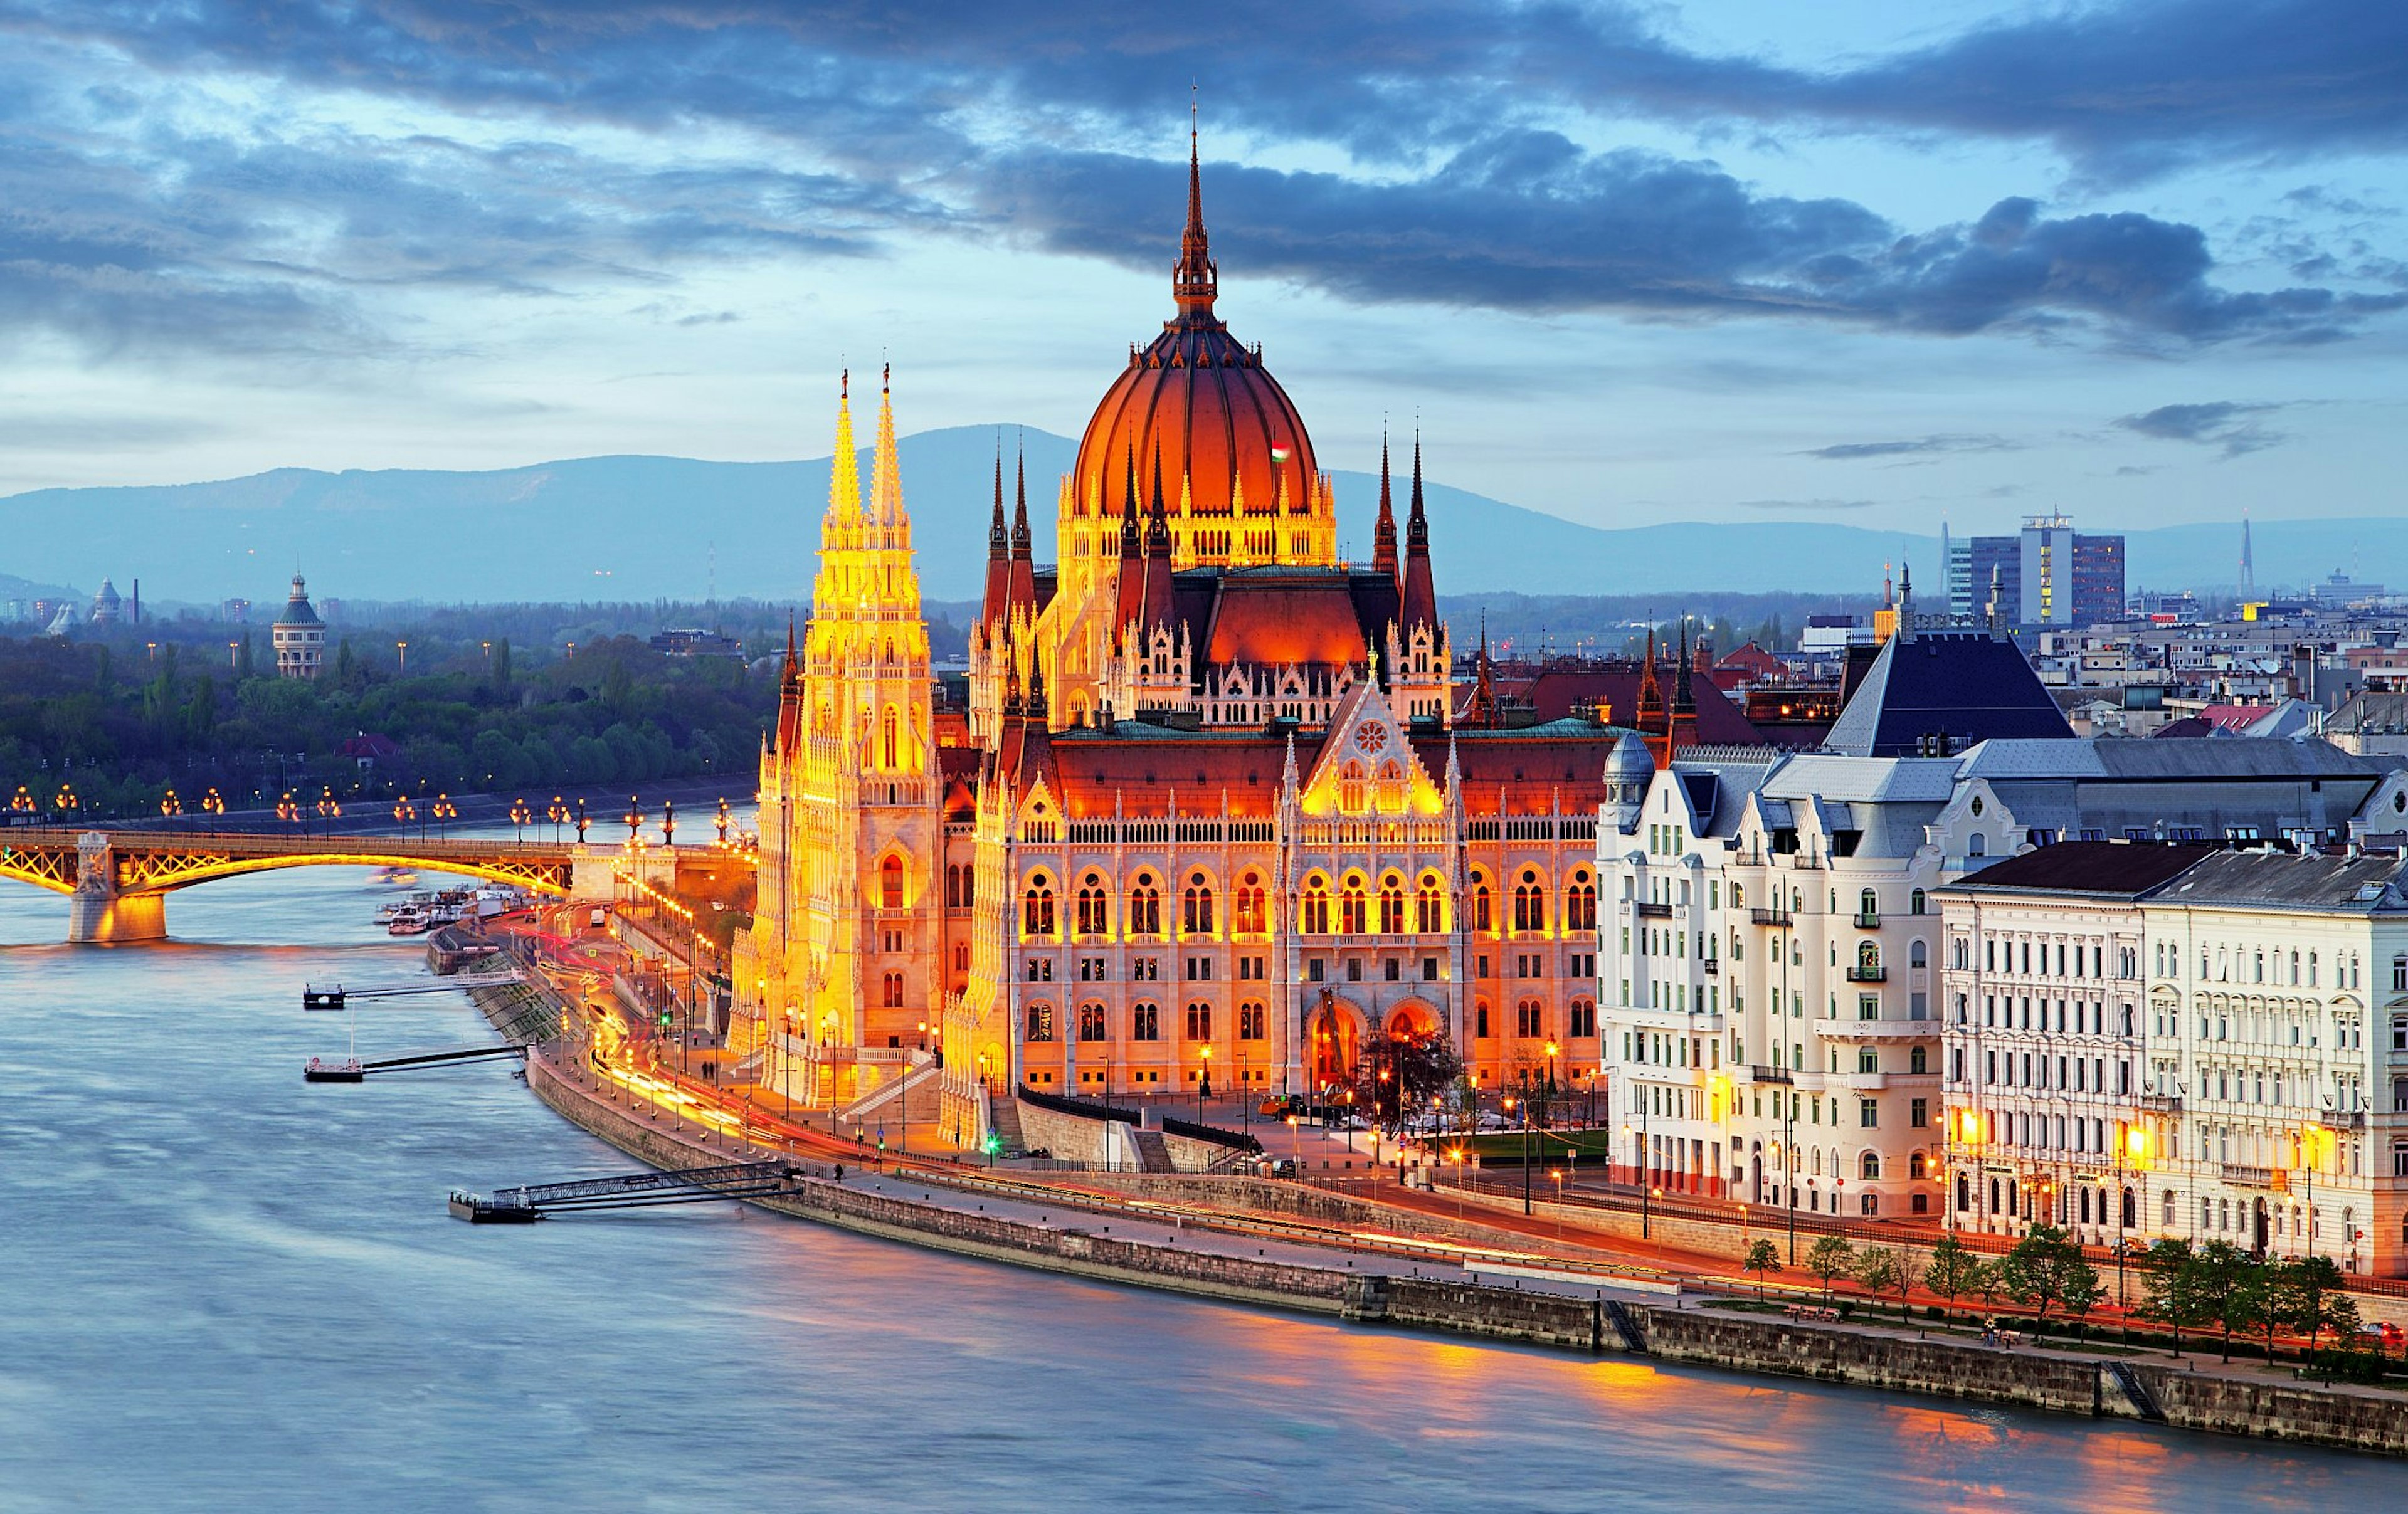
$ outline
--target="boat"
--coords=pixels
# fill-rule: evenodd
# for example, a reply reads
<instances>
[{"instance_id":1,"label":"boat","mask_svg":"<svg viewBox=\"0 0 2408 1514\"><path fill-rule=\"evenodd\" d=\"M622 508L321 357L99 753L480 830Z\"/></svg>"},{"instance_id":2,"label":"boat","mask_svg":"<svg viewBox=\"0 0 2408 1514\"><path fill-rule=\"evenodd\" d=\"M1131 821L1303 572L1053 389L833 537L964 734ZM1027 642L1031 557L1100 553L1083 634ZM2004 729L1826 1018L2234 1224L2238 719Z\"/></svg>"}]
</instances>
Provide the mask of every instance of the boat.
<instances>
[{"instance_id":1,"label":"boat","mask_svg":"<svg viewBox=\"0 0 2408 1514\"><path fill-rule=\"evenodd\" d=\"M423 936L431 928L432 917L425 909L415 906L406 906L387 922L388 935L398 937Z\"/></svg>"},{"instance_id":2,"label":"boat","mask_svg":"<svg viewBox=\"0 0 2408 1514\"><path fill-rule=\"evenodd\" d=\"M364 1083L365 1069L357 1058L350 1057L330 1062L314 1056L304 1065L305 1082Z\"/></svg>"},{"instance_id":3,"label":"boat","mask_svg":"<svg viewBox=\"0 0 2408 1514\"><path fill-rule=\"evenodd\" d=\"M377 869L373 878L377 882L395 887L413 888L419 881L416 873L408 867L396 864L387 864Z\"/></svg>"}]
</instances>

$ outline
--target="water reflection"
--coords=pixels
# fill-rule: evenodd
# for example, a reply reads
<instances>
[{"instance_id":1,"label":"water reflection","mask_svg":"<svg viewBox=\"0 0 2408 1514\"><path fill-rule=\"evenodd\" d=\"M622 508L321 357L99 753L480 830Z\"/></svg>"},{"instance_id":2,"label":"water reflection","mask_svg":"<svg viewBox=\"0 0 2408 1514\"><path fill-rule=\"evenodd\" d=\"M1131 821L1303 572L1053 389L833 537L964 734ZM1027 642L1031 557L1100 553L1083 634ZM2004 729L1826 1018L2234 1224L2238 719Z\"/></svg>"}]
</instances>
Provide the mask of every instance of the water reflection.
<instances>
[{"instance_id":1,"label":"water reflection","mask_svg":"<svg viewBox=\"0 0 2408 1514\"><path fill-rule=\"evenodd\" d=\"M982 1265L737 1211L675 1210L582 1218L522 1230L470 1228L444 1216L446 1189L624 1170L624 1160L552 1118L500 1066L466 1067L346 1089L304 1086L299 1062L342 1043L339 1018L297 1010L304 978L386 979L418 972L419 948L378 934L366 874L330 870L239 878L177 895L165 949L64 949L63 903L29 890L0 890L0 1509L1178 1509L1942 1508L2199 1508L2397 1491L2402 1470L2367 1460L1353 1328ZM364 1052L481 1043L490 1033L462 1003L436 997L358 1011Z\"/></svg>"}]
</instances>

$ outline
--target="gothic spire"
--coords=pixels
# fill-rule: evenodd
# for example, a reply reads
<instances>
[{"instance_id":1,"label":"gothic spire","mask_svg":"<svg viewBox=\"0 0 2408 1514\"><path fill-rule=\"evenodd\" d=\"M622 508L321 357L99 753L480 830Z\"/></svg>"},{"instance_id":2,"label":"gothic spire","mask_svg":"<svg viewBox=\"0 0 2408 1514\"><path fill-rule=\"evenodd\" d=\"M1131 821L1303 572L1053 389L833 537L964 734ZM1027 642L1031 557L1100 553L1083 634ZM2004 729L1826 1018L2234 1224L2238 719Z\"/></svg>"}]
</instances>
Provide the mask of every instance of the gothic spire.
<instances>
[{"instance_id":1,"label":"gothic spire","mask_svg":"<svg viewBox=\"0 0 2408 1514\"><path fill-rule=\"evenodd\" d=\"M982 622L990 625L1009 612L1010 537L1005 516L999 434L998 433L995 466L993 502L988 542L988 562L981 615Z\"/></svg>"},{"instance_id":2,"label":"gothic spire","mask_svg":"<svg viewBox=\"0 0 2408 1514\"><path fill-rule=\"evenodd\" d=\"M827 518L829 522L841 525L859 520L861 509L857 452L849 409L849 369L840 374L839 409L837 423Z\"/></svg>"},{"instance_id":3,"label":"gothic spire","mask_svg":"<svg viewBox=\"0 0 2408 1514\"><path fill-rule=\"evenodd\" d=\"M1375 525L1374 560L1375 569L1394 578L1399 574L1397 529L1393 513L1388 441L1383 433L1380 481L1379 507Z\"/></svg>"},{"instance_id":4,"label":"gothic spire","mask_svg":"<svg viewBox=\"0 0 2408 1514\"><path fill-rule=\"evenodd\" d=\"M902 526L907 521L899 478L899 464L891 400L891 364L882 369L882 391L874 450L870 518L873 523L883 526Z\"/></svg>"},{"instance_id":5,"label":"gothic spire","mask_svg":"<svg viewBox=\"0 0 2408 1514\"><path fill-rule=\"evenodd\" d=\"M1406 529L1406 552L1400 585L1400 621L1407 634L1419 627L1428 627L1435 636L1438 624L1424 493L1421 443L1417 433L1414 443L1409 515ZM1383 444L1383 478L1385 449Z\"/></svg>"},{"instance_id":6,"label":"gothic spire","mask_svg":"<svg viewBox=\"0 0 2408 1514\"><path fill-rule=\"evenodd\" d=\"M1211 257L1201 207L1199 137L1191 104L1191 164L1186 221L1182 232L1181 256L1174 274L1174 298L1182 317L1211 321L1217 290L1217 267Z\"/></svg>"}]
</instances>

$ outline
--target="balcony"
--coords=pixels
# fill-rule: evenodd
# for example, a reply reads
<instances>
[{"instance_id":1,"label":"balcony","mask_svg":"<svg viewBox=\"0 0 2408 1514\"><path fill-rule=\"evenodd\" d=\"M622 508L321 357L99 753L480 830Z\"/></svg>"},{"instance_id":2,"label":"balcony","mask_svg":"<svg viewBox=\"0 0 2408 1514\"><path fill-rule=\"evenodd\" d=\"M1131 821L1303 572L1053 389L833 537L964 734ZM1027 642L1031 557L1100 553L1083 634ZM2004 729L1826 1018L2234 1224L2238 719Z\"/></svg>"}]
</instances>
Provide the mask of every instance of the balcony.
<instances>
[{"instance_id":1,"label":"balcony","mask_svg":"<svg viewBox=\"0 0 2408 1514\"><path fill-rule=\"evenodd\" d=\"M2222 1163L2220 1166L2223 1181L2243 1186L2259 1188L2279 1188L2283 1186L2283 1175L2271 1168L2229 1163Z\"/></svg>"},{"instance_id":2,"label":"balcony","mask_svg":"<svg viewBox=\"0 0 2408 1514\"><path fill-rule=\"evenodd\" d=\"M1859 912L1853 918L1856 927L1862 930L1876 930L1880 928L1881 919L1878 913Z\"/></svg>"},{"instance_id":3,"label":"balcony","mask_svg":"<svg viewBox=\"0 0 2408 1514\"><path fill-rule=\"evenodd\" d=\"M1849 981L1858 983L1884 983L1886 979L1886 972L1885 967L1855 965L1849 968L1846 975Z\"/></svg>"},{"instance_id":4,"label":"balcony","mask_svg":"<svg viewBox=\"0 0 2408 1514\"><path fill-rule=\"evenodd\" d=\"M1673 914L1673 907L1670 904L1643 901L1634 903L1634 911L1641 919L1671 919Z\"/></svg>"},{"instance_id":5,"label":"balcony","mask_svg":"<svg viewBox=\"0 0 2408 1514\"><path fill-rule=\"evenodd\" d=\"M2145 1093L2139 1096L2139 1106L2143 1111L2163 1114L2180 1114L2185 1103L2180 1095L2155 1093Z\"/></svg>"},{"instance_id":6,"label":"balcony","mask_svg":"<svg viewBox=\"0 0 2408 1514\"><path fill-rule=\"evenodd\" d=\"M1752 1083L1788 1085L1793 1082L1793 1076L1786 1068L1752 1064L1746 1069Z\"/></svg>"},{"instance_id":7,"label":"balcony","mask_svg":"<svg viewBox=\"0 0 2408 1514\"><path fill-rule=\"evenodd\" d=\"M1886 1088L1888 1074L1882 1072L1859 1072L1842 1074L1845 1086L1858 1093L1878 1092Z\"/></svg>"},{"instance_id":8,"label":"balcony","mask_svg":"<svg viewBox=\"0 0 2408 1514\"><path fill-rule=\"evenodd\" d=\"M1719 962L1717 958L1709 957L1703 960L1702 968L1705 975L1712 977L1719 977Z\"/></svg>"},{"instance_id":9,"label":"balcony","mask_svg":"<svg viewBox=\"0 0 2408 1514\"><path fill-rule=\"evenodd\" d=\"M1760 926L1787 927L1794 923L1794 917L1787 911L1776 908L1755 907L1750 910L1751 923Z\"/></svg>"}]
</instances>

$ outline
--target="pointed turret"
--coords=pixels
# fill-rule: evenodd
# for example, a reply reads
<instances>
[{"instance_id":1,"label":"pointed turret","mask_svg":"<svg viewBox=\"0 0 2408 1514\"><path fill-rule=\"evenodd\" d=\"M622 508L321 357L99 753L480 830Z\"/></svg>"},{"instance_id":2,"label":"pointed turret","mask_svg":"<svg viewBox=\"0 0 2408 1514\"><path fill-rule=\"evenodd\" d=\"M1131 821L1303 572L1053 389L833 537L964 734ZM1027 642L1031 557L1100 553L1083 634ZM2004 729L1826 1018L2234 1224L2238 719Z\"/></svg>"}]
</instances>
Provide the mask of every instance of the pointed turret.
<instances>
[{"instance_id":1,"label":"pointed turret","mask_svg":"<svg viewBox=\"0 0 2408 1514\"><path fill-rule=\"evenodd\" d=\"M1201 207L1199 136L1192 120L1191 126L1191 172L1186 221L1182 233L1181 256L1174 272L1174 296L1183 322L1211 321L1217 291L1217 267L1211 257Z\"/></svg>"},{"instance_id":2,"label":"pointed turret","mask_svg":"<svg viewBox=\"0 0 2408 1514\"><path fill-rule=\"evenodd\" d=\"M1438 621L1431 576L1420 439L1415 436L1409 515L1406 527L1406 552L1400 589L1400 621L1408 633L1420 626L1436 628Z\"/></svg>"},{"instance_id":3,"label":"pointed turret","mask_svg":"<svg viewBox=\"0 0 2408 1514\"><path fill-rule=\"evenodd\" d=\"M790 754L797 749L802 727L803 680L794 621L790 614L789 633L781 671L781 694L775 750L782 754Z\"/></svg>"},{"instance_id":4,"label":"pointed turret","mask_svg":"<svg viewBox=\"0 0 2408 1514\"><path fill-rule=\"evenodd\" d=\"M1015 505L1011 536L1008 602L1010 611L1033 618L1038 610L1034 574L1032 540L1027 513L1024 452L1015 459Z\"/></svg>"},{"instance_id":5,"label":"pointed turret","mask_svg":"<svg viewBox=\"0 0 2408 1514\"><path fill-rule=\"evenodd\" d=\"M1689 654L1687 619L1684 615L1680 627L1680 648L1671 707L1675 718L1685 716L1694 721L1696 707L1692 684L1694 665Z\"/></svg>"},{"instance_id":6,"label":"pointed turret","mask_svg":"<svg viewBox=\"0 0 2408 1514\"><path fill-rule=\"evenodd\" d=\"M826 521L830 525L846 526L856 522L862 518L857 453L849 409L849 369L840 374L840 389Z\"/></svg>"},{"instance_id":7,"label":"pointed turret","mask_svg":"<svg viewBox=\"0 0 2408 1514\"><path fill-rule=\"evenodd\" d=\"M995 463L993 503L988 539L988 558L981 617L982 623L991 627L1009 613L1010 539L1005 514L999 436Z\"/></svg>"},{"instance_id":8,"label":"pointed turret","mask_svg":"<svg viewBox=\"0 0 2408 1514\"><path fill-rule=\"evenodd\" d=\"M1176 620L1173 592L1171 537L1168 523L1159 453L1154 456L1150 519L1146 536L1144 624L1149 633L1156 627L1172 625Z\"/></svg>"},{"instance_id":9,"label":"pointed turret","mask_svg":"<svg viewBox=\"0 0 2408 1514\"><path fill-rule=\"evenodd\" d=\"M908 524L899 478L899 464L891 403L891 364L882 370L882 393L874 449L870 517L872 523L886 527L899 527Z\"/></svg>"},{"instance_id":10,"label":"pointed turret","mask_svg":"<svg viewBox=\"0 0 2408 1514\"><path fill-rule=\"evenodd\" d=\"M1121 648L1125 636L1135 634L1131 628L1142 625L1145 585L1143 534L1140 525L1137 501L1132 490L1124 501L1120 536L1113 619L1109 633L1113 647Z\"/></svg>"},{"instance_id":11,"label":"pointed turret","mask_svg":"<svg viewBox=\"0 0 2408 1514\"><path fill-rule=\"evenodd\" d=\"M1383 435L1380 480L1379 506L1374 533L1374 568L1395 579L1399 577L1397 527L1393 512L1388 443Z\"/></svg>"},{"instance_id":12,"label":"pointed turret","mask_svg":"<svg viewBox=\"0 0 2408 1514\"><path fill-rule=\"evenodd\" d=\"M1641 681L1636 707L1637 728L1652 736L1661 736L1666 730L1666 706L1664 693L1658 678L1658 654L1651 613L1647 635Z\"/></svg>"},{"instance_id":13,"label":"pointed turret","mask_svg":"<svg viewBox=\"0 0 2408 1514\"><path fill-rule=\"evenodd\" d=\"M1500 723L1500 712L1494 686L1484 613L1482 617L1479 641L1475 658L1475 678L1472 694L1464 713L1462 723L1475 727L1492 727Z\"/></svg>"}]
</instances>

